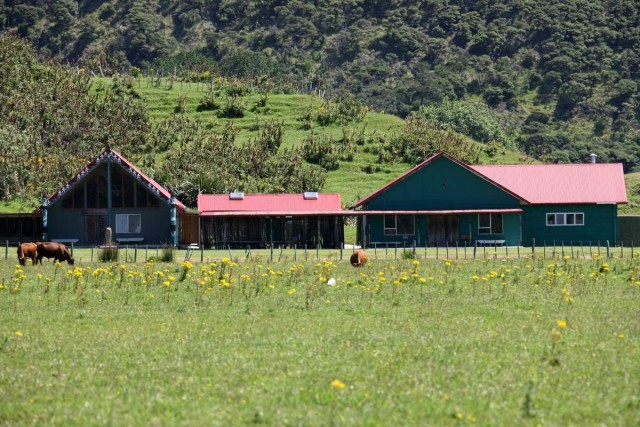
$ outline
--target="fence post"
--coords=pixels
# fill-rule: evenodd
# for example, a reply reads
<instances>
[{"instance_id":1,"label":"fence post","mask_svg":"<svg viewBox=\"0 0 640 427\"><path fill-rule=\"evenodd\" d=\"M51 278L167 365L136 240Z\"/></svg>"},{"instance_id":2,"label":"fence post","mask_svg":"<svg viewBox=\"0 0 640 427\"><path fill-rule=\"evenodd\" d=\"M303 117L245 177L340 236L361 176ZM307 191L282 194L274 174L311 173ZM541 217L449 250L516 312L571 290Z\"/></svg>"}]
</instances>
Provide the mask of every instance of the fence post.
<instances>
[{"instance_id":1,"label":"fence post","mask_svg":"<svg viewBox=\"0 0 640 427\"><path fill-rule=\"evenodd\" d=\"M570 241L571 251L571 257L574 258L574 248L573 243L574 242Z\"/></svg>"},{"instance_id":2,"label":"fence post","mask_svg":"<svg viewBox=\"0 0 640 427\"><path fill-rule=\"evenodd\" d=\"M620 244L620 256L622 259L624 254L623 249L623 241L621 241Z\"/></svg>"},{"instance_id":3,"label":"fence post","mask_svg":"<svg viewBox=\"0 0 640 427\"><path fill-rule=\"evenodd\" d=\"M74 244L75 243L71 242L71 255L73 258L74 254Z\"/></svg>"},{"instance_id":4,"label":"fence post","mask_svg":"<svg viewBox=\"0 0 640 427\"><path fill-rule=\"evenodd\" d=\"M475 241L474 242L473 255L473 259L476 259L477 251L477 240Z\"/></svg>"},{"instance_id":5,"label":"fence post","mask_svg":"<svg viewBox=\"0 0 640 427\"><path fill-rule=\"evenodd\" d=\"M535 238L532 238L532 256L536 255L535 254Z\"/></svg>"},{"instance_id":6,"label":"fence post","mask_svg":"<svg viewBox=\"0 0 640 427\"><path fill-rule=\"evenodd\" d=\"M93 255L94 251L94 247L92 244L91 249L91 261L89 262L93 262Z\"/></svg>"},{"instance_id":7,"label":"fence post","mask_svg":"<svg viewBox=\"0 0 640 427\"><path fill-rule=\"evenodd\" d=\"M138 250L138 246L137 243L134 247L134 263L137 263L137 256Z\"/></svg>"},{"instance_id":8,"label":"fence post","mask_svg":"<svg viewBox=\"0 0 640 427\"><path fill-rule=\"evenodd\" d=\"M606 255L608 259L610 256L610 247L609 240L606 240Z\"/></svg>"},{"instance_id":9,"label":"fence post","mask_svg":"<svg viewBox=\"0 0 640 427\"><path fill-rule=\"evenodd\" d=\"M201 244L200 247L200 260L202 264L204 260L204 244Z\"/></svg>"},{"instance_id":10,"label":"fence post","mask_svg":"<svg viewBox=\"0 0 640 427\"><path fill-rule=\"evenodd\" d=\"M5 247L5 260L8 260L8 248L9 244L8 240L6 240Z\"/></svg>"}]
</instances>

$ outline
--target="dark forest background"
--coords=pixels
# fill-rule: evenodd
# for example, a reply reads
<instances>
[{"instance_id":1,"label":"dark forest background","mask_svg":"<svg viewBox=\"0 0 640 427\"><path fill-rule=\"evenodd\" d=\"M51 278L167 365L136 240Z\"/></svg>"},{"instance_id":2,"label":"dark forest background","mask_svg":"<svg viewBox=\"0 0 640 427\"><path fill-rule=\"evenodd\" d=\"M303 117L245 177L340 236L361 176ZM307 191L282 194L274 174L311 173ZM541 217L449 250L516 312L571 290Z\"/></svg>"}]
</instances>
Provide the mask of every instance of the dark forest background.
<instances>
[{"instance_id":1,"label":"dark forest background","mask_svg":"<svg viewBox=\"0 0 640 427\"><path fill-rule=\"evenodd\" d=\"M40 56L54 59L58 63L81 67L97 75L196 73L268 81L274 87L287 87L294 91L319 92L330 98L348 94L374 109L405 117L421 109L430 119L448 121L446 105L487 105L509 140L501 141L545 162L584 162L594 151L602 161L623 161L627 172L640 169L640 110L638 100L640 77L640 4L629 0L496 1L430 0L349 0L283 1L277 0L99 1L46 0L4 1L0 8L0 30L30 41ZM115 121L132 111L117 104L117 98L113 105L103 104L104 114L115 114ZM123 137L128 141L145 132L141 127ZM124 88L118 95L121 100L132 96Z\"/></svg>"}]
</instances>

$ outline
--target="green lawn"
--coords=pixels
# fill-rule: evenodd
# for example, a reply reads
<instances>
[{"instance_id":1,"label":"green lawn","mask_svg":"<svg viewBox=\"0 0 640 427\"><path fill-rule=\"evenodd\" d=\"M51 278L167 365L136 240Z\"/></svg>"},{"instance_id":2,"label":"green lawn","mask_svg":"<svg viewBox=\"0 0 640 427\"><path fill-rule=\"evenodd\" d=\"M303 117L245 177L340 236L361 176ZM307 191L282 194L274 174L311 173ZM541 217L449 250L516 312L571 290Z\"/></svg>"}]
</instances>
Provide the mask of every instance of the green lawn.
<instances>
[{"instance_id":1,"label":"green lawn","mask_svg":"<svg viewBox=\"0 0 640 427\"><path fill-rule=\"evenodd\" d=\"M640 266L636 257L578 260L567 256L557 260L498 258L483 260L374 260L372 255L366 267L354 270L346 261L253 261L182 264L94 264L81 261L76 268L54 265L15 267L13 262L0 262L0 423L7 425L248 425L634 425L640 412L640 314L637 303L640 292Z\"/></svg>"}]
</instances>

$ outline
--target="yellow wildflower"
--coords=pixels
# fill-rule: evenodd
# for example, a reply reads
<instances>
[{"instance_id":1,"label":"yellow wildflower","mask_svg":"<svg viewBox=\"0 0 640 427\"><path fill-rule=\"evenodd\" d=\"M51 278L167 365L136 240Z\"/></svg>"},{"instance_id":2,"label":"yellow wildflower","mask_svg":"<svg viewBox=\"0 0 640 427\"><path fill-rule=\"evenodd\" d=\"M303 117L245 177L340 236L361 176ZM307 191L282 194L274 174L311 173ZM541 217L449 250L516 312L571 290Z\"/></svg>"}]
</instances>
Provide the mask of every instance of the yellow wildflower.
<instances>
[{"instance_id":1,"label":"yellow wildflower","mask_svg":"<svg viewBox=\"0 0 640 427\"><path fill-rule=\"evenodd\" d=\"M331 386L336 389L344 389L346 386L346 384L341 381L337 379L335 379L331 382Z\"/></svg>"}]
</instances>

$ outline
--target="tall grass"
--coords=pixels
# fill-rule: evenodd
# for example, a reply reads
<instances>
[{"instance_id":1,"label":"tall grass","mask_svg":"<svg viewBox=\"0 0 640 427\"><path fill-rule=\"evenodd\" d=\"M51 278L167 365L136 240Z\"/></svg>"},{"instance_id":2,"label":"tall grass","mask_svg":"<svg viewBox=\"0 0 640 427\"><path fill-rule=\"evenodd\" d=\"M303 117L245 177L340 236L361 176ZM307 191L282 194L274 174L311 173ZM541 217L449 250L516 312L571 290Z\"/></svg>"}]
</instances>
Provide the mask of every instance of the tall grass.
<instances>
[{"instance_id":1,"label":"tall grass","mask_svg":"<svg viewBox=\"0 0 640 427\"><path fill-rule=\"evenodd\" d=\"M364 268L354 269L346 261L292 262L234 262L228 259L207 264L169 264L161 263L27 267L0 264L0 396L0 418L5 424L230 425L260 424L273 425L439 425L462 424L497 425L632 425L638 420L640 376L640 329L637 304L640 289L638 259L604 260L597 256L590 260L499 259L495 260L371 260Z\"/></svg>"}]
</instances>

